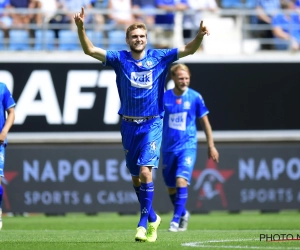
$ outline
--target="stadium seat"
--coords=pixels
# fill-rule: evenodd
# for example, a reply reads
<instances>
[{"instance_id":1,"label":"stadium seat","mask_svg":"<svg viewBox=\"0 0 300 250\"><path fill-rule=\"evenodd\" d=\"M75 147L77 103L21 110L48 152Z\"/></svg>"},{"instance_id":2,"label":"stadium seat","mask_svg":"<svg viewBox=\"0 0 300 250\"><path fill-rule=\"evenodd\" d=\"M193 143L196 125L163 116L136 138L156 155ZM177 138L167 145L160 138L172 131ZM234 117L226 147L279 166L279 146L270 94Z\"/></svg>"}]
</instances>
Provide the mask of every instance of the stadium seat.
<instances>
[{"instance_id":1,"label":"stadium seat","mask_svg":"<svg viewBox=\"0 0 300 250\"><path fill-rule=\"evenodd\" d=\"M10 30L9 33L9 50L28 50L30 49L29 42L29 34L27 30Z\"/></svg>"},{"instance_id":2,"label":"stadium seat","mask_svg":"<svg viewBox=\"0 0 300 250\"><path fill-rule=\"evenodd\" d=\"M1 29L0 31L0 50L3 50L4 48L4 33Z\"/></svg>"},{"instance_id":3,"label":"stadium seat","mask_svg":"<svg viewBox=\"0 0 300 250\"><path fill-rule=\"evenodd\" d=\"M255 0L247 0L243 1L237 0L221 0L221 4L222 8L227 9L251 9L255 8L256 2Z\"/></svg>"},{"instance_id":4,"label":"stadium seat","mask_svg":"<svg viewBox=\"0 0 300 250\"><path fill-rule=\"evenodd\" d=\"M36 30L35 33L35 44L34 49L37 50L54 50L55 48L55 34L53 30Z\"/></svg>"},{"instance_id":5,"label":"stadium seat","mask_svg":"<svg viewBox=\"0 0 300 250\"><path fill-rule=\"evenodd\" d=\"M59 36L58 41L59 44L58 45L59 50L80 50L81 48L79 45L79 39L77 33L77 32L70 30L60 30L58 36Z\"/></svg>"},{"instance_id":6,"label":"stadium seat","mask_svg":"<svg viewBox=\"0 0 300 250\"><path fill-rule=\"evenodd\" d=\"M126 43L126 35L124 30L117 30L113 31L108 31L108 49L111 50L124 50L128 49L128 47Z\"/></svg>"},{"instance_id":7,"label":"stadium seat","mask_svg":"<svg viewBox=\"0 0 300 250\"><path fill-rule=\"evenodd\" d=\"M104 44L103 38L104 39L102 31L87 30L86 33L88 37L92 42L95 46L102 48L103 48Z\"/></svg>"}]
</instances>

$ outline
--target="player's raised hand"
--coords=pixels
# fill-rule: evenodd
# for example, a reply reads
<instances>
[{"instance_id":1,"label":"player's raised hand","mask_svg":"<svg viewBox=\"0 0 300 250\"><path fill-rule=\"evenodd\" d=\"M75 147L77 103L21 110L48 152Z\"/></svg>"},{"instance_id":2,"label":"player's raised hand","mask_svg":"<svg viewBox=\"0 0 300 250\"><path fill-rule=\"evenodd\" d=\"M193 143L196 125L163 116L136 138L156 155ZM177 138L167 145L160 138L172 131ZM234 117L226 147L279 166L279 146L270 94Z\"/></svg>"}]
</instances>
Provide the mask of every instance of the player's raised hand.
<instances>
[{"instance_id":1,"label":"player's raised hand","mask_svg":"<svg viewBox=\"0 0 300 250\"><path fill-rule=\"evenodd\" d=\"M203 25L203 21L201 21L200 26L199 32L200 36L204 37L202 36L206 35L210 35L209 31L206 26Z\"/></svg>"},{"instance_id":2,"label":"player's raised hand","mask_svg":"<svg viewBox=\"0 0 300 250\"><path fill-rule=\"evenodd\" d=\"M81 12L75 14L74 17L75 22L78 27L82 27L84 23L84 7L82 7L81 10Z\"/></svg>"}]
</instances>

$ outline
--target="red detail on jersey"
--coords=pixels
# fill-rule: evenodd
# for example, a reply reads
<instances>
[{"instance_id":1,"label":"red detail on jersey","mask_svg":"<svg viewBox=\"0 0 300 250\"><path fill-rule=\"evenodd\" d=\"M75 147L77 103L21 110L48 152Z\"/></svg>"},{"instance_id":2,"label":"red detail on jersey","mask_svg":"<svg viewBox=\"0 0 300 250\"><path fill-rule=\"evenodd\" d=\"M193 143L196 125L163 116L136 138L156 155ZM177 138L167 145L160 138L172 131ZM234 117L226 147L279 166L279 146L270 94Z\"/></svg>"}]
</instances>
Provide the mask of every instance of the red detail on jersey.
<instances>
[{"instance_id":1,"label":"red detail on jersey","mask_svg":"<svg viewBox=\"0 0 300 250\"><path fill-rule=\"evenodd\" d=\"M178 99L176 99L176 103L178 104L182 104L182 99L180 98Z\"/></svg>"}]
</instances>

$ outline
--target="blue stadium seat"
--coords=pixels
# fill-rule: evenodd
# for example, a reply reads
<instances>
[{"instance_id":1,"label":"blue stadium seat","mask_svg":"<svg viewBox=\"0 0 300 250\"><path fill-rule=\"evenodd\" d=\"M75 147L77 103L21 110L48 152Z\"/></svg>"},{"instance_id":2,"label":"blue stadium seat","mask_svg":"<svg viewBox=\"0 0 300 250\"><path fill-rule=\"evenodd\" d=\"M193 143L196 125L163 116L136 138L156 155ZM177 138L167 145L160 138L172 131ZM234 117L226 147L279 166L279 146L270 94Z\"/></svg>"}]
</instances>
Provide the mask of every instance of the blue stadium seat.
<instances>
[{"instance_id":1,"label":"blue stadium seat","mask_svg":"<svg viewBox=\"0 0 300 250\"><path fill-rule=\"evenodd\" d=\"M244 1L236 0L221 0L221 7L227 9L251 9L255 8L256 2L255 0L248 0Z\"/></svg>"},{"instance_id":2,"label":"blue stadium seat","mask_svg":"<svg viewBox=\"0 0 300 250\"><path fill-rule=\"evenodd\" d=\"M4 33L1 29L0 32L0 50L4 49Z\"/></svg>"},{"instance_id":3,"label":"blue stadium seat","mask_svg":"<svg viewBox=\"0 0 300 250\"><path fill-rule=\"evenodd\" d=\"M94 1L94 8L97 9L104 9L108 8L108 2L110 1L106 0L102 0L100 1Z\"/></svg>"},{"instance_id":4,"label":"blue stadium seat","mask_svg":"<svg viewBox=\"0 0 300 250\"><path fill-rule=\"evenodd\" d=\"M9 33L9 50L30 50L29 41L29 34L27 30L10 30Z\"/></svg>"},{"instance_id":5,"label":"blue stadium seat","mask_svg":"<svg viewBox=\"0 0 300 250\"><path fill-rule=\"evenodd\" d=\"M36 30L35 33L35 44L34 49L37 50L54 50L55 48L55 34L53 30Z\"/></svg>"},{"instance_id":6,"label":"blue stadium seat","mask_svg":"<svg viewBox=\"0 0 300 250\"><path fill-rule=\"evenodd\" d=\"M102 31L87 30L86 33L88 37L96 47L98 47L103 48L104 44L103 38L104 39Z\"/></svg>"},{"instance_id":7,"label":"blue stadium seat","mask_svg":"<svg viewBox=\"0 0 300 250\"><path fill-rule=\"evenodd\" d=\"M79 39L76 31L68 30L60 30L58 34L59 38L58 39L58 46L59 50L80 50L81 48L79 45Z\"/></svg>"},{"instance_id":8,"label":"blue stadium seat","mask_svg":"<svg viewBox=\"0 0 300 250\"><path fill-rule=\"evenodd\" d=\"M108 49L111 50L124 50L128 49L128 45L126 43L126 35L124 30L117 30L113 31L108 31Z\"/></svg>"}]
</instances>

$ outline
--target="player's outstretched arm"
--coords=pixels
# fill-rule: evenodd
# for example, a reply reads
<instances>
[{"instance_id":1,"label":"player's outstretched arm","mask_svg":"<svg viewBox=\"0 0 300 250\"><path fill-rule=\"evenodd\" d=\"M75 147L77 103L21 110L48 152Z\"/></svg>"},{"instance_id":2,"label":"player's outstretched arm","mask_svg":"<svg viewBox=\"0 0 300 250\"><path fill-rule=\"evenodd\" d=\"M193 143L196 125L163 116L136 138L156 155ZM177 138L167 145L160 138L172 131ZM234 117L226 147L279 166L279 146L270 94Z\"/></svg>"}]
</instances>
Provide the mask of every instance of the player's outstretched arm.
<instances>
[{"instance_id":1,"label":"player's outstretched arm","mask_svg":"<svg viewBox=\"0 0 300 250\"><path fill-rule=\"evenodd\" d=\"M179 58L181 58L195 53L198 49L202 42L204 36L210 34L206 26L203 25L203 21L201 21L199 31L194 39L186 45L180 48L179 49Z\"/></svg>"},{"instance_id":2,"label":"player's outstretched arm","mask_svg":"<svg viewBox=\"0 0 300 250\"><path fill-rule=\"evenodd\" d=\"M84 24L84 9L82 6L81 12L75 14L74 16L74 20L77 27L78 36L81 44L82 50L83 48L84 53L101 61L104 62L106 57L106 50L99 48L94 46L87 36L85 31Z\"/></svg>"},{"instance_id":3,"label":"player's outstretched arm","mask_svg":"<svg viewBox=\"0 0 300 250\"><path fill-rule=\"evenodd\" d=\"M214 145L214 141L213 139L211 126L208 119L207 114L200 119L200 122L201 126L205 133L208 146L208 158L210 158L214 160L215 162L219 162L219 154L217 150Z\"/></svg>"}]
</instances>

